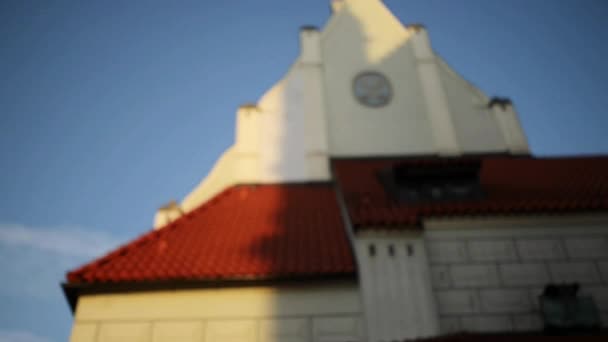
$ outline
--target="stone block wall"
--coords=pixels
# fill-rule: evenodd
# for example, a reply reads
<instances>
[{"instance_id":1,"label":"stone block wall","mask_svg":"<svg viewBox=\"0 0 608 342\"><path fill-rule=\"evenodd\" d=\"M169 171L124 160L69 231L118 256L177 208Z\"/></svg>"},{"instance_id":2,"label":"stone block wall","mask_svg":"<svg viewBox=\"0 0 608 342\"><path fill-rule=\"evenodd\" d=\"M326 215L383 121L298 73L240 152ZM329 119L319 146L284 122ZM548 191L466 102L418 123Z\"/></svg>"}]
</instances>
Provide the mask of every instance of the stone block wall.
<instances>
[{"instance_id":1,"label":"stone block wall","mask_svg":"<svg viewBox=\"0 0 608 342\"><path fill-rule=\"evenodd\" d=\"M241 341L285 341L298 342L321 341L357 341L361 339L361 331L362 323L360 317L350 316L301 316L284 319L210 319L163 321L107 322L98 324L90 323L78 323L74 325L71 341L112 342L132 341L137 342L197 342L204 341L208 342Z\"/></svg>"},{"instance_id":2,"label":"stone block wall","mask_svg":"<svg viewBox=\"0 0 608 342\"><path fill-rule=\"evenodd\" d=\"M365 331L357 284L351 281L335 283L312 284L277 287L262 286L173 290L107 294L94 294L81 296L78 302L70 342L219 342L231 341L254 342L277 341L306 342L331 341L364 341Z\"/></svg>"},{"instance_id":3,"label":"stone block wall","mask_svg":"<svg viewBox=\"0 0 608 342\"><path fill-rule=\"evenodd\" d=\"M426 240L433 285L439 314L442 333L465 331L485 332L500 331L531 331L543 329L538 298L547 283L561 283L578 282L581 286L580 295L591 295L601 312L603 325L608 325L608 225L604 230L566 229L546 230L523 229L481 231L477 234L470 230L459 233L455 230L443 232L437 231L427 235Z\"/></svg>"}]
</instances>

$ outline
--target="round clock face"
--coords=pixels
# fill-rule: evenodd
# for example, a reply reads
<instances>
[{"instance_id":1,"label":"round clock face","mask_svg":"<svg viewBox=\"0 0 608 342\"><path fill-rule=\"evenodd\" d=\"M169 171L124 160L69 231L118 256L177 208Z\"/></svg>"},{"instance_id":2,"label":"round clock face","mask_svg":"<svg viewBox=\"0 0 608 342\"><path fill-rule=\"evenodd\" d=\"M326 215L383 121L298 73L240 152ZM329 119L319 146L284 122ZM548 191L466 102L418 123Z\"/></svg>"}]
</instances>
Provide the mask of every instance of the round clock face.
<instances>
[{"instance_id":1,"label":"round clock face","mask_svg":"<svg viewBox=\"0 0 608 342\"><path fill-rule=\"evenodd\" d=\"M361 104L371 107L380 107L389 103L392 96L392 88L387 78L383 74L376 72L362 72L356 76L353 82L353 89L354 95Z\"/></svg>"}]
</instances>

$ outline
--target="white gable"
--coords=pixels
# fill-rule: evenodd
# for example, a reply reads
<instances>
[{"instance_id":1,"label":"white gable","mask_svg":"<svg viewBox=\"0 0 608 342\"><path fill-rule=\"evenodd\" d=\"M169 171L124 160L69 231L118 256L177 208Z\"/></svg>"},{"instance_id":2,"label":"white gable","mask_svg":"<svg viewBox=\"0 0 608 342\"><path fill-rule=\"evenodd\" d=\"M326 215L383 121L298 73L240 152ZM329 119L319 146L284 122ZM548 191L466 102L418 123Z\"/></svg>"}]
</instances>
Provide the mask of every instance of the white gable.
<instances>
[{"instance_id":1,"label":"white gable","mask_svg":"<svg viewBox=\"0 0 608 342\"><path fill-rule=\"evenodd\" d=\"M324 69L324 80L327 97L326 104L331 154L339 156L434 153L434 145L431 134L431 125L429 121L417 72L416 61L411 44L407 44L414 32L405 28L385 7L380 1L353 0L345 2L344 7L332 17L323 33L322 45ZM352 87L353 80L358 73L369 70L380 72L388 78L394 93L388 106L377 108L362 107L353 96Z\"/></svg>"},{"instance_id":2,"label":"white gable","mask_svg":"<svg viewBox=\"0 0 608 342\"><path fill-rule=\"evenodd\" d=\"M270 183L300 181L321 181L330 179L329 158L334 156L426 155L456 155L466 153L490 153L495 152L528 153L527 142L512 105L488 107L489 98L453 71L431 48L427 31L420 25L405 26L378 0L344 0L331 3L335 11L322 32L312 28L303 28L300 33L301 52L283 78L264 94L258 102L240 107L238 111L235 144L224 153L208 176L182 201L181 210L187 212L228 186L238 183ZM393 94L388 105L372 108L360 104L353 95L353 78L365 71L379 72L388 78ZM157 226L166 221L162 213L157 216Z\"/></svg>"}]
</instances>

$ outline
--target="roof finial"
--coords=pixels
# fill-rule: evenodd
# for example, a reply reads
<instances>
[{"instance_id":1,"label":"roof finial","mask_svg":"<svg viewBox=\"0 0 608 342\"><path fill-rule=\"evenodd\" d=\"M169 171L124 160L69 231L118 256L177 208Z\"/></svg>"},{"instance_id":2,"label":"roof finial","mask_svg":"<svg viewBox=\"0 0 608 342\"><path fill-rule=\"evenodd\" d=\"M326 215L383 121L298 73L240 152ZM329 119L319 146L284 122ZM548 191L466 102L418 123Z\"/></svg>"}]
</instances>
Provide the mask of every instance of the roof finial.
<instances>
[{"instance_id":1,"label":"roof finial","mask_svg":"<svg viewBox=\"0 0 608 342\"><path fill-rule=\"evenodd\" d=\"M342 8L345 4L345 0L330 0L330 4L332 12L335 13L342 9Z\"/></svg>"}]
</instances>

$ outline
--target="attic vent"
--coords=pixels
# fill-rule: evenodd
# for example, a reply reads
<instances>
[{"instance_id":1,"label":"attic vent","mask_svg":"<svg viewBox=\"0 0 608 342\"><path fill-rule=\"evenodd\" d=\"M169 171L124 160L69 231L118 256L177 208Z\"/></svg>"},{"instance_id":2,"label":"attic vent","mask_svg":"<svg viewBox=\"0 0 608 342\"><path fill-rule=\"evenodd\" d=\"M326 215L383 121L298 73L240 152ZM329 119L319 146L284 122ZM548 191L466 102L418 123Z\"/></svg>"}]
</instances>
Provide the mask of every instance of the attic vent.
<instances>
[{"instance_id":1,"label":"attic vent","mask_svg":"<svg viewBox=\"0 0 608 342\"><path fill-rule=\"evenodd\" d=\"M467 200L480 198L482 194L479 177L481 162L477 160L471 161L442 160L422 165L406 163L396 165L380 173L380 179L389 194L400 202L429 202L455 200Z\"/></svg>"},{"instance_id":2,"label":"attic vent","mask_svg":"<svg viewBox=\"0 0 608 342\"><path fill-rule=\"evenodd\" d=\"M409 256L413 256L414 254L414 249L412 245L411 244L407 244L406 247L408 257Z\"/></svg>"},{"instance_id":3,"label":"attic vent","mask_svg":"<svg viewBox=\"0 0 608 342\"><path fill-rule=\"evenodd\" d=\"M368 247L369 254L371 257L375 256L376 252L376 250L375 245L371 244Z\"/></svg>"}]
</instances>

